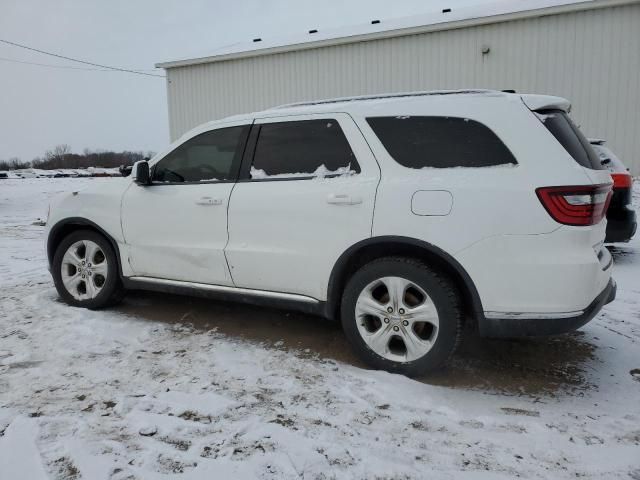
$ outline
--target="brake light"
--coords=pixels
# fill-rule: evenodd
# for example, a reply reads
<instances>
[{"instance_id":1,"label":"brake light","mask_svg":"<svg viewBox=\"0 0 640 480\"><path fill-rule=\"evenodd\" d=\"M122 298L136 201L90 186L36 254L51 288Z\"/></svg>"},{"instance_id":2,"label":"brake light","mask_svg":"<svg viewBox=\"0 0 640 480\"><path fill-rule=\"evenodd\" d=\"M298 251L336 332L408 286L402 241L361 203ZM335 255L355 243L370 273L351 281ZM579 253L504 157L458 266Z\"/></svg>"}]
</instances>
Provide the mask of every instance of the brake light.
<instances>
[{"instance_id":1,"label":"brake light","mask_svg":"<svg viewBox=\"0 0 640 480\"><path fill-rule=\"evenodd\" d=\"M562 224L576 226L585 226L597 224L604 218L611 198L611 185L590 185L586 186L569 186L547 187L537 188L536 193L544 207L554 220Z\"/></svg>"},{"instance_id":2,"label":"brake light","mask_svg":"<svg viewBox=\"0 0 640 480\"><path fill-rule=\"evenodd\" d=\"M633 178L629 173L625 172L626 173L612 173L611 176L614 182L613 187L614 189L623 188L631 188L633 183Z\"/></svg>"}]
</instances>

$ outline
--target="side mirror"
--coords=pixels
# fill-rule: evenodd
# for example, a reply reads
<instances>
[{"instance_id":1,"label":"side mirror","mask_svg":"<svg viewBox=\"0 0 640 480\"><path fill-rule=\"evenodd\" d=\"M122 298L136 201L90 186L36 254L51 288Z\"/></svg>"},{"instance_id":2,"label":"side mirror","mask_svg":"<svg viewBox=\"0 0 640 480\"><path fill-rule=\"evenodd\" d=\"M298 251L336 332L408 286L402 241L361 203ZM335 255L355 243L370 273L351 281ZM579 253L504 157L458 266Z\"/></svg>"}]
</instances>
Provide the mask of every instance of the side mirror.
<instances>
[{"instance_id":1,"label":"side mirror","mask_svg":"<svg viewBox=\"0 0 640 480\"><path fill-rule=\"evenodd\" d=\"M150 172L149 167L147 161L139 161L134 164L134 181L139 185L145 186L151 184Z\"/></svg>"}]
</instances>

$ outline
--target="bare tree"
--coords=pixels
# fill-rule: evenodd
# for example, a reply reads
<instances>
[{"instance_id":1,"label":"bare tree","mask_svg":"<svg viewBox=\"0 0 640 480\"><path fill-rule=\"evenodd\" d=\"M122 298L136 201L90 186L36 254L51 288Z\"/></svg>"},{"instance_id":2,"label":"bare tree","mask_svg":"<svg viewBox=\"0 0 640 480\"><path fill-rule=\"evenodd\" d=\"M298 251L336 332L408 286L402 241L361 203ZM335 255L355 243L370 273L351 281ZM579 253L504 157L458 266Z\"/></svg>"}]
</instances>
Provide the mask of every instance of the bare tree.
<instances>
[{"instance_id":1,"label":"bare tree","mask_svg":"<svg viewBox=\"0 0 640 480\"><path fill-rule=\"evenodd\" d=\"M31 167L30 162L25 162L21 161L18 157L13 157L8 160L0 160L0 170L6 170L25 169Z\"/></svg>"},{"instance_id":2,"label":"bare tree","mask_svg":"<svg viewBox=\"0 0 640 480\"><path fill-rule=\"evenodd\" d=\"M124 165L131 165L135 162L144 158L143 152L133 152L129 151L117 152L109 151L101 149L95 150L84 149L83 154L79 154L71 153L69 145L59 145L51 150L46 152L44 158L37 158L33 160L33 166L42 169L54 169L99 167L114 168Z\"/></svg>"},{"instance_id":3,"label":"bare tree","mask_svg":"<svg viewBox=\"0 0 640 480\"><path fill-rule=\"evenodd\" d=\"M53 150L49 150L45 152L45 159L51 167L49 168L64 168L65 164L66 164L65 160L67 156L71 153L71 147L66 144L61 144L56 146Z\"/></svg>"}]
</instances>

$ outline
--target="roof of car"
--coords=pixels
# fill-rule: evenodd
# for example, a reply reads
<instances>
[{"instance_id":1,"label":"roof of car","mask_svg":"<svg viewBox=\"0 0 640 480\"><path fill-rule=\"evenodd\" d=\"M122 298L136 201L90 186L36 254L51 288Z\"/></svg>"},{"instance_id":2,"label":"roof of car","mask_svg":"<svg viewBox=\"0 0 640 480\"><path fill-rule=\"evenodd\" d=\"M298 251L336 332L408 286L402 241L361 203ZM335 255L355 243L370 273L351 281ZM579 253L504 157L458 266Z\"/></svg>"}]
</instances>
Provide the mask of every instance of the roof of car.
<instances>
[{"instance_id":1,"label":"roof of car","mask_svg":"<svg viewBox=\"0 0 640 480\"><path fill-rule=\"evenodd\" d=\"M235 115L207 123L211 124L241 121L269 116L281 116L320 113L336 113L340 112L353 113L365 113L383 104L388 105L394 103L401 105L418 101L426 101L440 99L445 96L452 99L484 98L489 99L501 98L523 102L532 110L551 109L570 110L570 102L564 98L546 95L510 93L496 90L474 89L466 89L464 90L443 90L408 92L331 98L282 105L255 112Z\"/></svg>"},{"instance_id":2,"label":"roof of car","mask_svg":"<svg viewBox=\"0 0 640 480\"><path fill-rule=\"evenodd\" d=\"M276 106L262 111L239 114L203 123L186 132L171 145L176 145L197 134L227 125L237 125L248 124L259 118L276 117L282 117L295 115L349 113L359 115L369 115L372 110L381 111L378 107L398 104L398 114L402 115L403 110L410 109L415 102L441 101L446 98L456 101L477 100L488 100L493 101L503 99L507 101L523 104L532 110L545 109L560 109L568 112L570 108L569 100L559 97L547 95L513 93L505 91L478 89L467 89L463 90L442 90L394 93L332 98Z\"/></svg>"}]
</instances>

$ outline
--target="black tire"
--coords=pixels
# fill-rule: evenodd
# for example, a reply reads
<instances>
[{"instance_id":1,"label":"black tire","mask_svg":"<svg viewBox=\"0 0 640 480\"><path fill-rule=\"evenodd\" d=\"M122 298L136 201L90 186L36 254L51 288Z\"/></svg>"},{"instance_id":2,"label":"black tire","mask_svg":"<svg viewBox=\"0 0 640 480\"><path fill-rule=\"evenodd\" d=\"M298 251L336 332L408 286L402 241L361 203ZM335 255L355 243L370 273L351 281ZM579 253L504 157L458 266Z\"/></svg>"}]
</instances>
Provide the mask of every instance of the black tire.
<instances>
[{"instance_id":1,"label":"black tire","mask_svg":"<svg viewBox=\"0 0 640 480\"><path fill-rule=\"evenodd\" d=\"M374 368L411 376L417 376L444 366L454 352L460 340L462 328L462 313L458 291L449 278L419 261L403 257L387 257L372 261L361 268L348 280L341 302L341 322L346 336L358 356L366 363ZM356 316L356 303L361 293L367 285L384 277L400 277L409 281L423 289L433 302L439 317L439 327L431 349L421 357L411 361L396 361L385 358L370 348L363 338L358 328Z\"/></svg>"},{"instance_id":2,"label":"black tire","mask_svg":"<svg viewBox=\"0 0 640 480\"><path fill-rule=\"evenodd\" d=\"M73 306L91 309L99 309L114 305L123 299L125 292L119 276L118 259L111 244L103 235L91 230L77 230L65 237L56 248L51 268L55 286L61 298L67 303ZM80 300L74 297L65 286L62 279L62 260L69 247L82 240L87 240L96 243L104 253L105 261L107 265L107 275L101 290L95 298Z\"/></svg>"}]
</instances>

